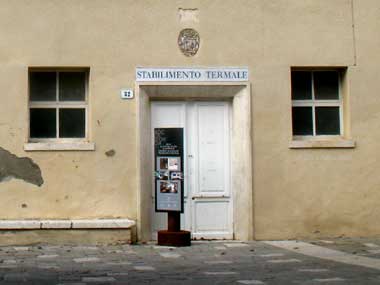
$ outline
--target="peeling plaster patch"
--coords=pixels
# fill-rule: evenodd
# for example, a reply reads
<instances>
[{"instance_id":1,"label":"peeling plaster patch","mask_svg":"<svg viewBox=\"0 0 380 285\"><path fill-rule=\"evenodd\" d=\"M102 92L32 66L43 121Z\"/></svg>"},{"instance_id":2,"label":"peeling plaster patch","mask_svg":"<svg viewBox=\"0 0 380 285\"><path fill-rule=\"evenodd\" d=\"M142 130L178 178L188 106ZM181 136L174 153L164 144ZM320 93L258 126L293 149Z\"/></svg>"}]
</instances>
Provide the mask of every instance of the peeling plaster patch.
<instances>
[{"instance_id":1,"label":"peeling plaster patch","mask_svg":"<svg viewBox=\"0 0 380 285\"><path fill-rule=\"evenodd\" d=\"M106 156L109 157L113 157L116 153L116 151L112 149L106 152L105 153Z\"/></svg>"},{"instance_id":2,"label":"peeling plaster patch","mask_svg":"<svg viewBox=\"0 0 380 285\"><path fill-rule=\"evenodd\" d=\"M182 23L190 23L188 22L198 23L199 21L199 10L195 8L196 9L189 9L179 8L178 11L179 21Z\"/></svg>"},{"instance_id":3,"label":"peeling plaster patch","mask_svg":"<svg viewBox=\"0 0 380 285\"><path fill-rule=\"evenodd\" d=\"M38 165L34 163L32 159L25 157L20 158L6 150L0 147L0 182L8 181L12 178L24 180L24 181L35 185L40 186L44 183L41 171Z\"/></svg>"}]
</instances>

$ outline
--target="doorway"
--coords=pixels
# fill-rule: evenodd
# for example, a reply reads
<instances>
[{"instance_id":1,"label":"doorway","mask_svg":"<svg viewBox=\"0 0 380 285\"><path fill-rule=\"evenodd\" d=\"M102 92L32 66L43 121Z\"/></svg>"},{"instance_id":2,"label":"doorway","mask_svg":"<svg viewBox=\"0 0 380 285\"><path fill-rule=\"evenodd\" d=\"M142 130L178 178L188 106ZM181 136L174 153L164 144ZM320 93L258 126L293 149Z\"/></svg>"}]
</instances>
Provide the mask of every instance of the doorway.
<instances>
[{"instance_id":1,"label":"doorway","mask_svg":"<svg viewBox=\"0 0 380 285\"><path fill-rule=\"evenodd\" d=\"M138 106L138 146L137 161L139 172L137 183L137 235L139 241L147 241L152 239L153 224L158 224L160 218L152 215L153 202L152 191L154 182L153 171L154 164L153 160L152 135L152 105L162 103L170 103L178 106L172 108L167 105L167 110L172 112L171 115L179 118L182 125L172 125L177 126L189 125L188 117L197 118L188 114L197 109L194 105L213 103L228 103L228 109L230 129L230 151L229 155L230 165L229 209L232 212L228 226L232 226L231 234L233 239L242 240L249 240L253 238L253 190L252 171L251 102L250 84L244 83L231 83L225 82L221 83L157 82L139 82L136 86L136 98ZM208 212L207 203L212 202L200 192L199 197L194 197L194 205L201 214L202 220L195 221L194 212L190 212L190 219L183 218L182 225L187 228L198 221L200 235L206 236L209 224L202 224L204 215L221 217ZM205 121L209 122L207 118L208 112L203 111L208 107L202 106L199 113ZM218 238L217 230L211 228L211 238ZM186 201L186 207L189 207L188 199L193 200L187 196ZM165 217L161 222L166 223ZM220 199L227 198L221 195ZM222 230L223 234L229 231ZM165 228L166 224L159 226ZM197 169L201 169L198 164Z\"/></svg>"},{"instance_id":2,"label":"doorway","mask_svg":"<svg viewBox=\"0 0 380 285\"><path fill-rule=\"evenodd\" d=\"M191 231L193 239L233 239L233 220L232 216L233 210L231 187L231 162L230 158L231 126L231 103L226 101L170 101L151 101L151 118L152 138L154 128L166 128L175 127L184 129L184 179L184 212L181 216L182 229ZM154 212L155 192L152 188L152 239L156 239L157 231L167 228L167 214Z\"/></svg>"}]
</instances>

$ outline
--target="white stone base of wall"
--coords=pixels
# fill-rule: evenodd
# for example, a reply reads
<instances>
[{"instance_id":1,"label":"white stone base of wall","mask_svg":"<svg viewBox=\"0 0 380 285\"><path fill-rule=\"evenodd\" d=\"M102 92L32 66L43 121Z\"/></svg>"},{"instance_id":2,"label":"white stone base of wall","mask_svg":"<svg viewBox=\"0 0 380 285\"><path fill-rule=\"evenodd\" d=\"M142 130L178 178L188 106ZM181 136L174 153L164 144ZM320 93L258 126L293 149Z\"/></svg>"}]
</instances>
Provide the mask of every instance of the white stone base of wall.
<instances>
[{"instance_id":1,"label":"white stone base of wall","mask_svg":"<svg viewBox=\"0 0 380 285\"><path fill-rule=\"evenodd\" d=\"M0 230L17 229L125 229L133 227L136 223L134 221L127 219L76 219L74 220L0 220Z\"/></svg>"},{"instance_id":2,"label":"white stone base of wall","mask_svg":"<svg viewBox=\"0 0 380 285\"><path fill-rule=\"evenodd\" d=\"M127 219L79 219L77 220L0 220L0 246L11 245L44 244L121 244L130 243L134 242L136 238L135 221Z\"/></svg>"}]
</instances>

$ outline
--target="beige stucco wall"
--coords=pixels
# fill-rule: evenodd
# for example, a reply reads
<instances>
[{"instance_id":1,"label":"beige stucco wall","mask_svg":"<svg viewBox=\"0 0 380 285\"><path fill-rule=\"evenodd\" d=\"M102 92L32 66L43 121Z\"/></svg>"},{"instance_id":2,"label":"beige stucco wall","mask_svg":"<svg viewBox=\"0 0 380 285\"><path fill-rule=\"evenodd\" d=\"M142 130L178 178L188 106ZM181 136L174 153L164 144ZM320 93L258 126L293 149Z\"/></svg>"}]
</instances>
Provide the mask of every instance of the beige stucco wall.
<instances>
[{"instance_id":1,"label":"beige stucco wall","mask_svg":"<svg viewBox=\"0 0 380 285\"><path fill-rule=\"evenodd\" d=\"M377 143L380 138L380 102L377 98L380 56L377 29L380 25L380 3L375 0L338 0L326 1L304 0L185 0L136 1L118 0L26 0L12 1L0 0L0 99L0 146L19 156L30 156L41 168L45 183L40 188L15 179L0 183L0 219L39 218L84 218L117 217L138 218L137 181L138 170L137 125L138 108L135 100L122 101L119 97L119 88L135 86L134 67L207 66L248 66L250 71L253 142L253 212L254 236L259 239L291 238L304 236L373 235L380 234L378 204L380 179L377 173L380 168L377 162ZM96 150L87 152L23 152L23 146L27 137L27 68L36 66L63 67L81 66L90 68L90 140L96 143ZM346 66L349 85L350 113L349 129L358 146L353 149L289 149L291 134L290 66ZM201 48L195 57L189 58L182 55L176 44L178 33L184 27L195 27L201 35ZM181 23L178 19L178 8L198 8L200 21ZM105 152L113 148L116 152L115 157L106 157Z\"/></svg>"}]
</instances>

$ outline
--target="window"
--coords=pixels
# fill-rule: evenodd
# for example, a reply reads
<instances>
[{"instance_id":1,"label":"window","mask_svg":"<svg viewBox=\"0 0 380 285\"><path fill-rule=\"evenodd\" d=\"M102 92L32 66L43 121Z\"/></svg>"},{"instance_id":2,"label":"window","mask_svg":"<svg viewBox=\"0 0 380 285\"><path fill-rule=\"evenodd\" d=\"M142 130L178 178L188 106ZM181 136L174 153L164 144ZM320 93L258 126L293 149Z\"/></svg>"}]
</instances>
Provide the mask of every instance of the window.
<instances>
[{"instance_id":1,"label":"window","mask_svg":"<svg viewBox=\"0 0 380 285\"><path fill-rule=\"evenodd\" d=\"M30 70L29 75L29 142L53 142L76 141L84 141L88 138L87 131L88 97L87 87L88 77L88 70L79 69L81 70L57 70L53 71L47 70Z\"/></svg>"},{"instance_id":2,"label":"window","mask_svg":"<svg viewBox=\"0 0 380 285\"><path fill-rule=\"evenodd\" d=\"M291 75L292 97L292 120L293 134L294 138L328 136L339 136L343 135L343 110L341 86L341 72L338 70L292 70Z\"/></svg>"}]
</instances>

